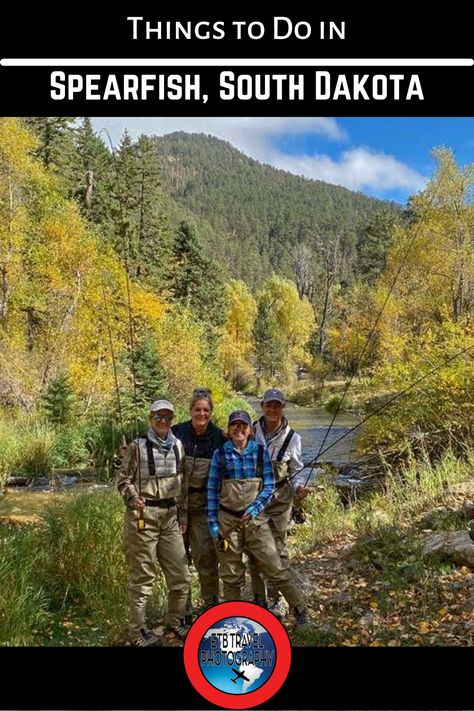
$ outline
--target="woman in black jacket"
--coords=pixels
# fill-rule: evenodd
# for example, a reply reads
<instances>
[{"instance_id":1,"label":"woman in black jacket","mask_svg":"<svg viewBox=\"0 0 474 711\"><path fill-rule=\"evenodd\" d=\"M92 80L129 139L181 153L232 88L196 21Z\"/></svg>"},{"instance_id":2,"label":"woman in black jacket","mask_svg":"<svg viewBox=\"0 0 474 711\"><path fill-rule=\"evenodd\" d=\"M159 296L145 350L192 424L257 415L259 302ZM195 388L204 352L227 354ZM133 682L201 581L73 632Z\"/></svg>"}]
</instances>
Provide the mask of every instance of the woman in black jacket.
<instances>
[{"instance_id":1,"label":"woman in black jacket","mask_svg":"<svg viewBox=\"0 0 474 711\"><path fill-rule=\"evenodd\" d=\"M198 573L204 610L219 602L219 584L217 555L209 531L206 516L207 484L210 462L213 452L224 444L226 437L222 430L210 421L214 407L210 389L195 389L193 393L190 405L191 420L172 426L173 434L183 443L185 455L184 463L185 469L185 478L188 482L188 527L189 543L194 564Z\"/></svg>"}]
</instances>

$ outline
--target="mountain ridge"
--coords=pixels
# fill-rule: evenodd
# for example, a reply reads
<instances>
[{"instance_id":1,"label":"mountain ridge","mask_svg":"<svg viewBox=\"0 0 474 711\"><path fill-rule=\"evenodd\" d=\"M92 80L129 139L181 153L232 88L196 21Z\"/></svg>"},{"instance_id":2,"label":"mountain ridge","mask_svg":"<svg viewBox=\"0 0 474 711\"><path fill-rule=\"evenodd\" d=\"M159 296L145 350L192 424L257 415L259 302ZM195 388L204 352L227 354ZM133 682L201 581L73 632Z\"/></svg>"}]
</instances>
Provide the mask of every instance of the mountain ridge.
<instances>
[{"instance_id":1,"label":"mountain ridge","mask_svg":"<svg viewBox=\"0 0 474 711\"><path fill-rule=\"evenodd\" d=\"M337 185L296 175L260 162L235 148L227 141L203 133L193 134L180 131L152 138L161 166L163 188L179 206L210 226L204 239L205 247L227 268L231 275L245 280L251 286L259 286L270 269L286 277L292 278L296 250L302 245L307 245L316 258L316 243L328 243L336 238L341 240L348 275L357 275L357 247L363 231L371 219L379 212L401 213L401 209L396 203L379 200ZM238 247L246 253L243 259ZM230 240L238 244L224 244Z\"/></svg>"}]
</instances>

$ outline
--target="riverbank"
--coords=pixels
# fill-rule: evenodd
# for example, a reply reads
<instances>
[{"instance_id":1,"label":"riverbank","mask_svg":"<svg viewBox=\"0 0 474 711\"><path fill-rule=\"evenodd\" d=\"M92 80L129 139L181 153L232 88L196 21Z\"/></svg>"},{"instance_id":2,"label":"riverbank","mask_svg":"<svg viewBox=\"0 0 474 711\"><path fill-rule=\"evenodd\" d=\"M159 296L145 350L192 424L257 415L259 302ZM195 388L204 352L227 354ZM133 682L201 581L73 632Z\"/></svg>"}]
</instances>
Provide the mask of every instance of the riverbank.
<instances>
[{"instance_id":1,"label":"riverbank","mask_svg":"<svg viewBox=\"0 0 474 711\"><path fill-rule=\"evenodd\" d=\"M474 514L473 451L460 461L448 452L434 468L427 462L413 463L402 472L387 475L384 490L371 494L348 508L343 506L334 488L321 486L309 504L306 524L294 527L290 537L293 563L302 588L307 592L314 630L297 638L296 644L323 646L393 646L472 645L474 641L474 542L469 537L467 527Z\"/></svg>"}]
</instances>

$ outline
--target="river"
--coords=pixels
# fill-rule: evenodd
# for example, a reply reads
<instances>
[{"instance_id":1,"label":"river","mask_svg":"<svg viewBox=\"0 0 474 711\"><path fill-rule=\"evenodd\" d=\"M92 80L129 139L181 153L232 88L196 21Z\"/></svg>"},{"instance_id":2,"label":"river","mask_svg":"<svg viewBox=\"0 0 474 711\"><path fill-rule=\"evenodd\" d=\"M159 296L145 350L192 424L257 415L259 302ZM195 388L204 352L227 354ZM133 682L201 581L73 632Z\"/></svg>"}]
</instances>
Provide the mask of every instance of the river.
<instances>
[{"instance_id":1,"label":"river","mask_svg":"<svg viewBox=\"0 0 474 711\"><path fill-rule=\"evenodd\" d=\"M52 493L63 494L70 490L100 488L108 486L82 481L78 477L61 477L59 485L51 486L49 477L42 477L36 480L36 485L32 487L22 487L8 490L8 494L0 503L0 514L29 514L39 512L44 504L43 498ZM314 459L318 453L326 434L332 418L325 410L287 403L285 413L292 428L301 435L303 460L307 463ZM337 466L347 465L357 460L355 449L355 433L346 435L358 422L357 418L342 412L336 419L325 441L319 461L323 463L331 463ZM256 397L245 397L259 417L261 412L260 399ZM344 439L333 446L330 446L344 435ZM307 474L310 481L312 473L308 468Z\"/></svg>"}]
</instances>

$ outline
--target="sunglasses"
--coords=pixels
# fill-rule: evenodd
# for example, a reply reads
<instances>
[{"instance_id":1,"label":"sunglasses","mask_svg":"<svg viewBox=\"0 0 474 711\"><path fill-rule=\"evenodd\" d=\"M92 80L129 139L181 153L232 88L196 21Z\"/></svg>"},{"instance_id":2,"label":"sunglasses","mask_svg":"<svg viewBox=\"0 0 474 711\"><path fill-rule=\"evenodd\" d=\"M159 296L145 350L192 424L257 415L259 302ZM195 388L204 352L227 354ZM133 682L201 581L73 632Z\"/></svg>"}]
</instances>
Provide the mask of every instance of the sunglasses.
<instances>
[{"instance_id":1,"label":"sunglasses","mask_svg":"<svg viewBox=\"0 0 474 711\"><path fill-rule=\"evenodd\" d=\"M159 416L161 415L155 415L152 417L153 421L158 422L163 421L168 423L172 421L173 419L173 415Z\"/></svg>"},{"instance_id":2,"label":"sunglasses","mask_svg":"<svg viewBox=\"0 0 474 711\"><path fill-rule=\"evenodd\" d=\"M229 429L235 430L240 429L246 429L251 426L249 424L243 423L237 422L239 423L236 423L229 425Z\"/></svg>"}]
</instances>

